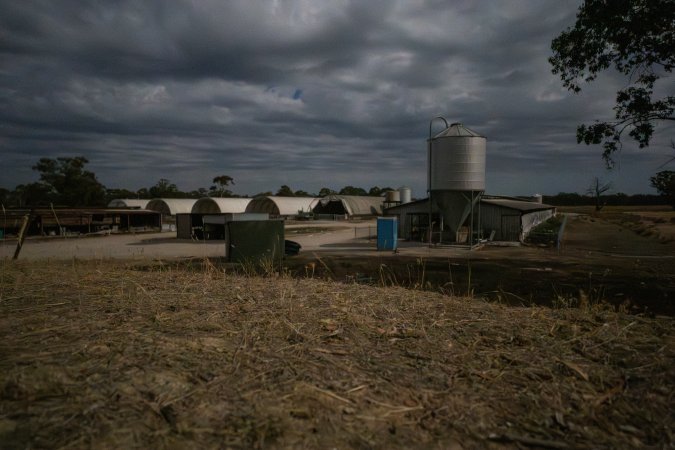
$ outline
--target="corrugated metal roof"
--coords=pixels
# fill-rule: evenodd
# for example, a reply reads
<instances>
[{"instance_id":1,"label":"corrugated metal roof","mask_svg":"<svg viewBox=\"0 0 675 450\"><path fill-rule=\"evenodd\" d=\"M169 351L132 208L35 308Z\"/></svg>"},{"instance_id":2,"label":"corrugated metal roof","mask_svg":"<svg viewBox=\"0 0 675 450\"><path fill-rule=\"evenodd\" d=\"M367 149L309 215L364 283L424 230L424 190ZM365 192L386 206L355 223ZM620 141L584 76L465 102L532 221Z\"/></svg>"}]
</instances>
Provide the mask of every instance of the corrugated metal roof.
<instances>
[{"instance_id":1,"label":"corrugated metal roof","mask_svg":"<svg viewBox=\"0 0 675 450\"><path fill-rule=\"evenodd\" d=\"M382 214L382 206L384 199L383 197L369 196L361 196L339 195L330 195L320 199L320 205L325 206L331 202L341 202L347 214L351 216L364 215L378 215Z\"/></svg>"},{"instance_id":2,"label":"corrugated metal roof","mask_svg":"<svg viewBox=\"0 0 675 450\"><path fill-rule=\"evenodd\" d=\"M557 208L555 206L532 202L501 198L481 198L481 204L485 204L499 206L524 212L553 209ZM409 209L422 204L428 204L428 198L424 198L410 203L394 206L386 209L387 212L397 212L401 210ZM433 209L435 212L438 208L434 205Z\"/></svg>"},{"instance_id":3,"label":"corrugated metal roof","mask_svg":"<svg viewBox=\"0 0 675 450\"><path fill-rule=\"evenodd\" d=\"M498 199L495 198L491 199L482 199L481 202L483 204L493 205L511 209L516 210L523 212L537 211L540 210L555 209L555 206L548 205L544 204L525 201L521 201L508 199Z\"/></svg>"},{"instance_id":4,"label":"corrugated metal roof","mask_svg":"<svg viewBox=\"0 0 675 450\"><path fill-rule=\"evenodd\" d=\"M223 198L205 197L196 201L191 210L192 214L207 214L230 213L241 213L245 212L246 208L251 201L251 198Z\"/></svg>"},{"instance_id":5,"label":"corrugated metal roof","mask_svg":"<svg viewBox=\"0 0 675 450\"><path fill-rule=\"evenodd\" d=\"M147 204L146 209L160 212L165 215L172 215L184 213L191 213L192 208L197 200L195 199L153 199Z\"/></svg>"},{"instance_id":6,"label":"corrugated metal roof","mask_svg":"<svg viewBox=\"0 0 675 450\"><path fill-rule=\"evenodd\" d=\"M150 200L146 199L113 199L108 203L108 208L136 208L145 209Z\"/></svg>"},{"instance_id":7,"label":"corrugated metal roof","mask_svg":"<svg viewBox=\"0 0 675 450\"><path fill-rule=\"evenodd\" d=\"M485 137L467 128L461 123L453 123L447 128L434 136L433 139L444 137Z\"/></svg>"},{"instance_id":8,"label":"corrugated metal roof","mask_svg":"<svg viewBox=\"0 0 675 450\"><path fill-rule=\"evenodd\" d=\"M406 203L393 206L386 208L387 213L388 211L395 212L399 210L399 209L403 209L418 206L422 204L428 204L429 200L428 198L422 198L424 199L420 199Z\"/></svg>"},{"instance_id":9,"label":"corrugated metal roof","mask_svg":"<svg viewBox=\"0 0 675 450\"><path fill-rule=\"evenodd\" d=\"M296 215L300 212L311 212L319 199L311 197L290 197L266 196L252 199L246 208L246 213L267 213L271 215L282 216L292 216Z\"/></svg>"}]
</instances>

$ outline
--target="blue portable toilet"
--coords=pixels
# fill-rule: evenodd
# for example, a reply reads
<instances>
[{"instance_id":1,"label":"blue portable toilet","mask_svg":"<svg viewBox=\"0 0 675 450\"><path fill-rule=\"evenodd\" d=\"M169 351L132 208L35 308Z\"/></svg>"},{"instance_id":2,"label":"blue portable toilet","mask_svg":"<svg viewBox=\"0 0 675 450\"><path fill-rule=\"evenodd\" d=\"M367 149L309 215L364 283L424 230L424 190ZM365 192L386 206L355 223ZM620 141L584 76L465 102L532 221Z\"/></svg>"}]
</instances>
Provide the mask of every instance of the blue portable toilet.
<instances>
[{"instance_id":1,"label":"blue portable toilet","mask_svg":"<svg viewBox=\"0 0 675 450\"><path fill-rule=\"evenodd\" d=\"M377 217L377 250L396 250L397 246L397 231L398 227L397 222L397 217Z\"/></svg>"}]
</instances>

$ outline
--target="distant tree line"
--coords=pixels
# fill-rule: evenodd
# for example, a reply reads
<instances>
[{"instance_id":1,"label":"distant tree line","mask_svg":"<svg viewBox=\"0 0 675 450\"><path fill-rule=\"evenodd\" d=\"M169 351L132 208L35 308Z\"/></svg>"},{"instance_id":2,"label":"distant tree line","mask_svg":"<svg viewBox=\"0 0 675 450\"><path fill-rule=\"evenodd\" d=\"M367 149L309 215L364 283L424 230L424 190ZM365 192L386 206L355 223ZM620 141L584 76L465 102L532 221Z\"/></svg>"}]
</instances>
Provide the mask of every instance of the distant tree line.
<instances>
[{"instance_id":1,"label":"distant tree line","mask_svg":"<svg viewBox=\"0 0 675 450\"><path fill-rule=\"evenodd\" d=\"M556 206L595 206L598 210L598 204L605 206L619 206L662 205L667 204L671 205L669 198L663 195L637 194L633 195L629 195L622 193L594 196L596 195L583 195L576 193L561 192L553 196L543 196L544 203Z\"/></svg>"},{"instance_id":2,"label":"distant tree line","mask_svg":"<svg viewBox=\"0 0 675 450\"><path fill-rule=\"evenodd\" d=\"M0 187L0 203L5 207L35 207L48 206L63 207L104 206L114 199L190 198L195 199L206 197L243 197L232 192L229 187L235 184L232 177L223 174L212 179L212 186L184 192L168 179L162 178L153 186L139 189L135 191L124 188L107 188L97 180L96 175L85 168L89 162L84 156L77 157L42 158L31 168L39 174L39 181L18 185L12 190ZM367 196L380 196L392 188L374 186L367 191L360 187L347 186L337 191L324 187L317 193L311 193L301 190L294 190L283 184L275 193L271 191L258 193L254 196L301 196L321 197L332 194Z\"/></svg>"}]
</instances>

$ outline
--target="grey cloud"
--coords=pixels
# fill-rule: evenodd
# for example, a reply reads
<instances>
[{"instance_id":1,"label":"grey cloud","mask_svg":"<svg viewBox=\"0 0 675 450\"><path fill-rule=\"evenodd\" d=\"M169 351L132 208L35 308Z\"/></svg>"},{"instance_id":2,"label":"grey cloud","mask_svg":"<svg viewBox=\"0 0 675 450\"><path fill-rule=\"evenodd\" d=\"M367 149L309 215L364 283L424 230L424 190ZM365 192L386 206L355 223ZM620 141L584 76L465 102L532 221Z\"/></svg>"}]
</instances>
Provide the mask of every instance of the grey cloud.
<instances>
[{"instance_id":1,"label":"grey cloud","mask_svg":"<svg viewBox=\"0 0 675 450\"><path fill-rule=\"evenodd\" d=\"M608 115L620 80L609 75L578 97L566 92L547 64L551 39L572 22L579 2L481 1L352 1L321 3L305 0L273 2L244 1L50 2L0 0L0 143L6 168L1 172L0 185L6 188L35 179L29 168L38 157L84 154L105 185L134 188L151 185L160 177L167 177L184 189L206 186L212 177L225 172L236 179L236 192L252 194L286 184L313 192L325 185L411 185L417 195L424 195L425 145L430 118L441 114L488 136L488 184L490 191L508 193L583 191L585 171L604 171L598 148L575 145L575 125ZM646 191L653 160L627 149L631 162L625 191ZM668 151L663 145L653 147L657 155Z\"/></svg>"}]
</instances>

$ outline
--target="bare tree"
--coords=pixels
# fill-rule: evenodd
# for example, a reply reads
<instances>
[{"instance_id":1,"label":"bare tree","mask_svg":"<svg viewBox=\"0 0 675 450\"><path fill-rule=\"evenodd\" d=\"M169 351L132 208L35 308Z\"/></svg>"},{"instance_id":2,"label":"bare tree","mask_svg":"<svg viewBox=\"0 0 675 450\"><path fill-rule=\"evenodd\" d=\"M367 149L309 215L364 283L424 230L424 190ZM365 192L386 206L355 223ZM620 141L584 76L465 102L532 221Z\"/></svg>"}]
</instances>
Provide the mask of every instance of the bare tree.
<instances>
[{"instance_id":1,"label":"bare tree","mask_svg":"<svg viewBox=\"0 0 675 450\"><path fill-rule=\"evenodd\" d=\"M605 203L601 202L601 195L611 189L612 185L611 182L604 183L599 177L594 177L594 178L591 184L588 188L586 192L589 196L595 197L596 204L595 208L596 212L601 210L605 205Z\"/></svg>"}]
</instances>

